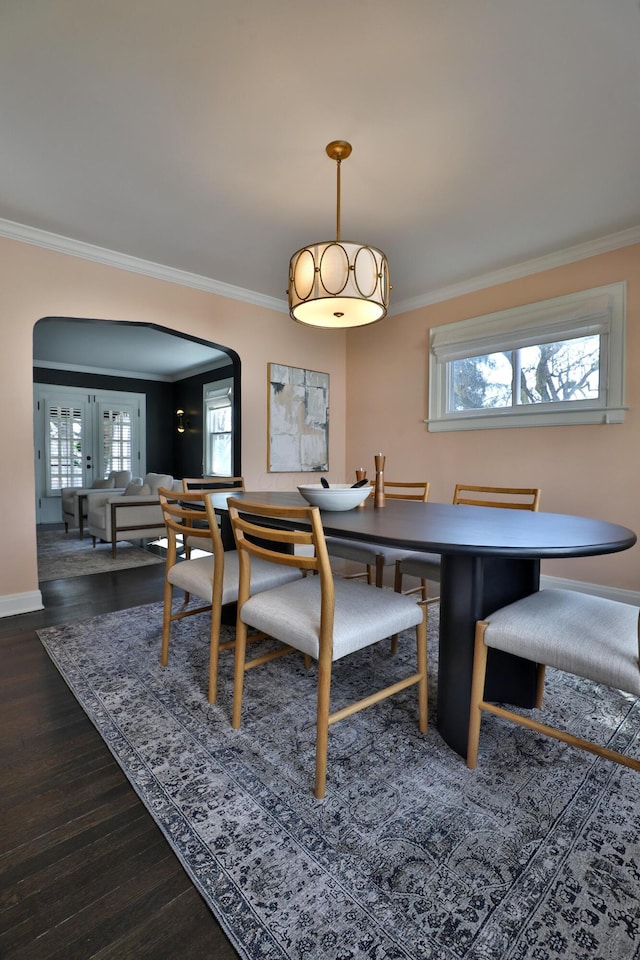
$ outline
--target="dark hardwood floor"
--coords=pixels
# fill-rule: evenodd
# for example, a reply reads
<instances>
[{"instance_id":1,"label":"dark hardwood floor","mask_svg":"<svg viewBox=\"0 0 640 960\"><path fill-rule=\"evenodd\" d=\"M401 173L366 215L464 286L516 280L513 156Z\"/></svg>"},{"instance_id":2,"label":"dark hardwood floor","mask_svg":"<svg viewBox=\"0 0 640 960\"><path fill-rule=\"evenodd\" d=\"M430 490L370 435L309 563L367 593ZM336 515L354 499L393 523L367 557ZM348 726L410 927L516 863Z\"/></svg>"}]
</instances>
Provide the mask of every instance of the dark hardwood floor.
<instances>
[{"instance_id":1,"label":"dark hardwood floor","mask_svg":"<svg viewBox=\"0 0 640 960\"><path fill-rule=\"evenodd\" d=\"M0 620L0 761L1 765L0 872L0 959L5 960L165 960L183 958L227 960L238 956L101 739L49 659L35 633L36 629L162 599L163 569L162 565L42 583L45 610Z\"/></svg>"}]
</instances>

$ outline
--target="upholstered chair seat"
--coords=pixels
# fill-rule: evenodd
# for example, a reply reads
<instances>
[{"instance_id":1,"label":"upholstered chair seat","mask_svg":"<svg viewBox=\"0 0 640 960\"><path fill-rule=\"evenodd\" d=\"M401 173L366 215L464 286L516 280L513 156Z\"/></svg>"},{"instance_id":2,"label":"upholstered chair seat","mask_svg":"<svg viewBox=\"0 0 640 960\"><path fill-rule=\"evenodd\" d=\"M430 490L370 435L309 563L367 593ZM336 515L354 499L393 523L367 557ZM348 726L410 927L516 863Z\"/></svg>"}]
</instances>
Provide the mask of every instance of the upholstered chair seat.
<instances>
[{"instance_id":1,"label":"upholstered chair seat","mask_svg":"<svg viewBox=\"0 0 640 960\"><path fill-rule=\"evenodd\" d=\"M639 639L639 608L622 602L562 589L544 589L496 611L477 623L467 761L469 767L474 767L477 762L481 714L488 712L639 770L640 761L545 724L527 715L484 701L484 688L487 654L489 647L538 663L538 687L537 706L541 708L545 666L551 667L624 692L635 697L640 697Z\"/></svg>"}]
</instances>

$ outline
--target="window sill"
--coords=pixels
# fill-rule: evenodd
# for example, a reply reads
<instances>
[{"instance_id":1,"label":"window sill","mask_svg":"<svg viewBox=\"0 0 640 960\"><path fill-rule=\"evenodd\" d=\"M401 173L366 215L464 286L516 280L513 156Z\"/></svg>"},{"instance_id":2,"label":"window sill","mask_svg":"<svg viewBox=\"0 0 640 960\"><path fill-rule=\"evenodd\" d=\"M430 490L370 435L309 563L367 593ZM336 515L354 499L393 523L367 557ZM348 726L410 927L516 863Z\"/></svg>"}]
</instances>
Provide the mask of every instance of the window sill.
<instances>
[{"instance_id":1,"label":"window sill","mask_svg":"<svg viewBox=\"0 0 640 960\"><path fill-rule=\"evenodd\" d=\"M467 430L578 425L604 425L624 422L624 413L630 407L592 408L587 409L547 412L531 411L494 413L489 416L480 414L458 415L444 418L422 421L427 425L429 432L445 432Z\"/></svg>"}]
</instances>

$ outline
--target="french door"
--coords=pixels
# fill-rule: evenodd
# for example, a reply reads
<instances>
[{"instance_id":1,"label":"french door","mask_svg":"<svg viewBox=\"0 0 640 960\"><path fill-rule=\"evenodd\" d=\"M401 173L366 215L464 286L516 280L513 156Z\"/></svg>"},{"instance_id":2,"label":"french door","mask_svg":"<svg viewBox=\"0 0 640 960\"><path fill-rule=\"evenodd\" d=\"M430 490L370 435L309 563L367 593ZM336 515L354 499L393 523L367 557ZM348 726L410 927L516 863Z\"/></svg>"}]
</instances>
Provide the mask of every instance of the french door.
<instances>
[{"instance_id":1,"label":"french door","mask_svg":"<svg viewBox=\"0 0 640 960\"><path fill-rule=\"evenodd\" d=\"M89 392L83 388L61 387L34 383L34 423L37 523L57 522L60 518L60 489L69 486L91 486L94 480L107 477L111 470L130 470L135 475L143 475L145 471L145 395L110 391Z\"/></svg>"}]
</instances>

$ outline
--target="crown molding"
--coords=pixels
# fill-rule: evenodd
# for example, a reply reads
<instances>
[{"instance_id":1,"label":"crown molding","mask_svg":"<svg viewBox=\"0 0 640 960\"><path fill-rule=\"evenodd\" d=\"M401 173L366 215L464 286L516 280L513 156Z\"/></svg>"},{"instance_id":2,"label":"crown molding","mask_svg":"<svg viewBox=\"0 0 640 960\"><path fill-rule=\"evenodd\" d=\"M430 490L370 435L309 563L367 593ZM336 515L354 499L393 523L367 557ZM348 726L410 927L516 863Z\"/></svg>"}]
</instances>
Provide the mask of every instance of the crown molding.
<instances>
[{"instance_id":1,"label":"crown molding","mask_svg":"<svg viewBox=\"0 0 640 960\"><path fill-rule=\"evenodd\" d=\"M64 362L33 359L33 368L61 370L67 372L88 373L97 375L112 376L121 379L134 379L172 383L198 376L204 373L213 372L224 367L232 365L232 361L227 355L210 362L206 362L173 375L167 375L138 371L124 371L120 368L116 369L75 364Z\"/></svg>"},{"instance_id":2,"label":"crown molding","mask_svg":"<svg viewBox=\"0 0 640 960\"><path fill-rule=\"evenodd\" d=\"M389 316L393 316L501 284L612 251L640 242L640 225L634 227L542 256L477 276L454 284L439 288L418 297L399 302L387 312Z\"/></svg>"},{"instance_id":3,"label":"crown molding","mask_svg":"<svg viewBox=\"0 0 640 960\"><path fill-rule=\"evenodd\" d=\"M33 367L40 369L62 370L66 372L90 374L106 376L113 376L119 379L136 379L169 383L173 382L174 378L167 375L147 373L135 371L124 371L121 369L113 369L109 368L75 364L64 362L40 360L33 358Z\"/></svg>"},{"instance_id":4,"label":"crown molding","mask_svg":"<svg viewBox=\"0 0 640 960\"><path fill-rule=\"evenodd\" d=\"M289 312L287 302L216 280L124 254L0 218L0 236L39 246L69 255L241 301L283 313ZM453 284L438 288L417 297L398 302L388 312L388 316L394 316L467 294L628 246L640 242L640 225L542 256L489 272Z\"/></svg>"},{"instance_id":5,"label":"crown molding","mask_svg":"<svg viewBox=\"0 0 640 960\"><path fill-rule=\"evenodd\" d=\"M288 312L287 302L275 298L196 274L142 259L0 218L0 237L21 241L58 252L188 287L281 312Z\"/></svg>"}]
</instances>

